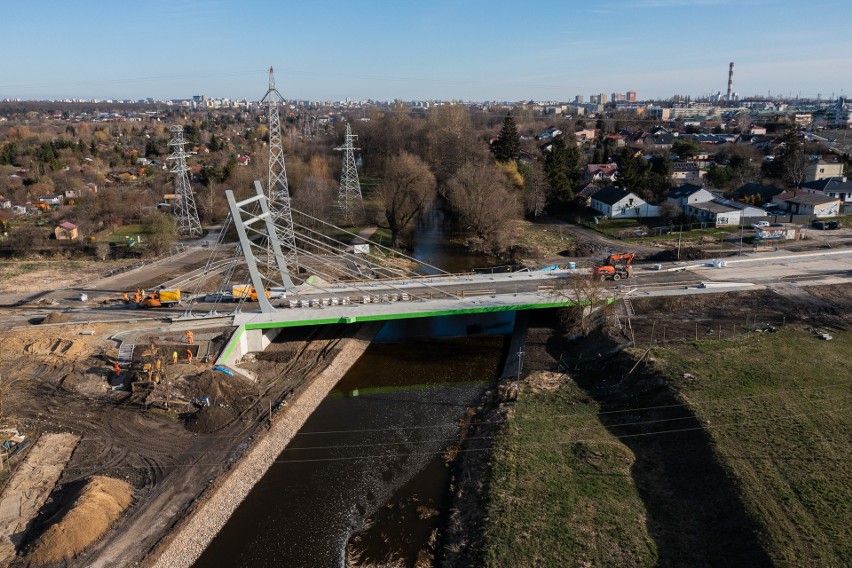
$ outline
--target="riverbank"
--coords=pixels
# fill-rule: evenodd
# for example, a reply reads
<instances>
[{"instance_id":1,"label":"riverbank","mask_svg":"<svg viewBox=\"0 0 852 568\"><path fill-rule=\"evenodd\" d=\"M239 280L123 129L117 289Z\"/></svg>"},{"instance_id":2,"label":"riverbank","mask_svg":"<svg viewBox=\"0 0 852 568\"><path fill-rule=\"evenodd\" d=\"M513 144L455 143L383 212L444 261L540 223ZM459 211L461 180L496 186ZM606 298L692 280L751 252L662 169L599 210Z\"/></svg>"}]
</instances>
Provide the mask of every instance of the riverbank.
<instances>
[{"instance_id":1,"label":"riverbank","mask_svg":"<svg viewBox=\"0 0 852 568\"><path fill-rule=\"evenodd\" d=\"M193 510L172 532L161 544L145 565L167 568L190 567L196 561L253 487L261 478L327 394L367 348L379 327L375 325L363 326L353 337L342 339L339 352L310 382L304 389L297 393L275 417L268 432L258 438L228 473L216 481L199 500Z\"/></svg>"},{"instance_id":2,"label":"riverbank","mask_svg":"<svg viewBox=\"0 0 852 568\"><path fill-rule=\"evenodd\" d=\"M841 400L849 393L845 357L849 348L850 296L814 289L793 300L783 295L749 294L707 301L691 300L688 311L669 309L650 300L635 300L631 339L640 346L624 349L626 338L615 329L599 331L580 341L566 342L555 324L540 345L563 361L549 372L526 367L517 402L499 405L506 420L497 430L489 460L469 461L459 474L459 510L467 514L456 519L469 540L447 543L445 566L519 566L523 565L616 566L844 565L850 556L848 530L850 470L847 464L849 419ZM729 320L733 309L760 302L762 314L752 327L738 326L727 340L703 332ZM670 328L663 345L651 322L646 317L661 318ZM818 314L812 307L828 294L833 308ZM529 355L538 334L533 324L524 350ZM813 326L830 331L833 339L826 342ZM778 309L784 318L764 320ZM696 340L696 321L705 338Z\"/></svg>"}]
</instances>

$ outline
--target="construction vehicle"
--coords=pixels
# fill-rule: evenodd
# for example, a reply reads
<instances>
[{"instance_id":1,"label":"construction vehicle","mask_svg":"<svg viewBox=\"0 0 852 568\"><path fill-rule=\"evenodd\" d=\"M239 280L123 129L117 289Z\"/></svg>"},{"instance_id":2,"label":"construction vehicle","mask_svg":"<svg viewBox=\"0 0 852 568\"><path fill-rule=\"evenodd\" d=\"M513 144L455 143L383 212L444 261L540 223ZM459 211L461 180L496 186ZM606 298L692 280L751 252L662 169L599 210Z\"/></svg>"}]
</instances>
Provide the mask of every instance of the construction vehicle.
<instances>
[{"instance_id":1,"label":"construction vehicle","mask_svg":"<svg viewBox=\"0 0 852 568\"><path fill-rule=\"evenodd\" d=\"M175 305L180 303L181 293L179 289L169 290L164 289L148 293L145 296L139 304L140 307L147 308L161 307Z\"/></svg>"},{"instance_id":2,"label":"construction vehicle","mask_svg":"<svg viewBox=\"0 0 852 568\"><path fill-rule=\"evenodd\" d=\"M232 296L235 301L239 301L241 299L254 302L258 301L258 298L256 290L254 286L246 285L234 285L232 288ZM270 292L266 289L265 294L268 299L270 296Z\"/></svg>"},{"instance_id":3,"label":"construction vehicle","mask_svg":"<svg viewBox=\"0 0 852 568\"><path fill-rule=\"evenodd\" d=\"M601 280L618 280L632 277L632 263L635 257L635 253L625 253L623 254L616 254L608 256L604 264L595 264L593 271L593 276Z\"/></svg>"}]
</instances>

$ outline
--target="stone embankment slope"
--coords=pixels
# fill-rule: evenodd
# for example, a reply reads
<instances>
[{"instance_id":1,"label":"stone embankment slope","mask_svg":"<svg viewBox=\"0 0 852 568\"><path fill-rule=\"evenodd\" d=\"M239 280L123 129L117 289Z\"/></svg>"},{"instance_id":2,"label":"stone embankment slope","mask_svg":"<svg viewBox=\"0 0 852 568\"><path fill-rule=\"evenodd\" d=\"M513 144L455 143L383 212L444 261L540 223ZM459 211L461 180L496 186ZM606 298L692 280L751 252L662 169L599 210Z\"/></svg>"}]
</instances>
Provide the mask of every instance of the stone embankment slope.
<instances>
[{"instance_id":1,"label":"stone embankment slope","mask_svg":"<svg viewBox=\"0 0 852 568\"><path fill-rule=\"evenodd\" d=\"M241 503L278 457L282 451L329 392L368 347L378 328L367 325L352 338L341 340L341 351L274 420L269 432L258 441L226 476L216 485L188 519L176 528L172 538L167 541L149 565L156 568L176 568L192 566Z\"/></svg>"}]
</instances>

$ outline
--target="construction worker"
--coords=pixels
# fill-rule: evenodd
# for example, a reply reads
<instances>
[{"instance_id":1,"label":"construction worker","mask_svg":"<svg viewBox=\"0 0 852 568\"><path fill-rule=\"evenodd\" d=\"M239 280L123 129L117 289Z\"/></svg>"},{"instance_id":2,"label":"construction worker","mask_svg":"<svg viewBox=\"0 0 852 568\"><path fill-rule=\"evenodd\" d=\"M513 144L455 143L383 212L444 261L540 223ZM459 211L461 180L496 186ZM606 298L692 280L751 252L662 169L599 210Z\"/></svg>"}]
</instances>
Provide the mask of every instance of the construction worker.
<instances>
[{"instance_id":1,"label":"construction worker","mask_svg":"<svg viewBox=\"0 0 852 568\"><path fill-rule=\"evenodd\" d=\"M161 368L161 359L159 358L157 358L156 363L156 370L159 374L159 372Z\"/></svg>"},{"instance_id":2,"label":"construction worker","mask_svg":"<svg viewBox=\"0 0 852 568\"><path fill-rule=\"evenodd\" d=\"M176 350L173 353L173 364L177 364L178 358L178 354Z\"/></svg>"},{"instance_id":3,"label":"construction worker","mask_svg":"<svg viewBox=\"0 0 852 568\"><path fill-rule=\"evenodd\" d=\"M116 375L120 375L121 371L121 369L119 363L116 361L114 364L114 369L116 373Z\"/></svg>"},{"instance_id":4,"label":"construction worker","mask_svg":"<svg viewBox=\"0 0 852 568\"><path fill-rule=\"evenodd\" d=\"M138 291L137 291L134 298L136 303L141 303L142 299L142 296L140 292Z\"/></svg>"},{"instance_id":5,"label":"construction worker","mask_svg":"<svg viewBox=\"0 0 852 568\"><path fill-rule=\"evenodd\" d=\"M192 362L192 356L193 358L192 351L189 349L188 348L186 352L187 354L187 361L190 365Z\"/></svg>"},{"instance_id":6,"label":"construction worker","mask_svg":"<svg viewBox=\"0 0 852 568\"><path fill-rule=\"evenodd\" d=\"M123 295L123 300L125 304L129 304L130 300L128 294L125 292Z\"/></svg>"},{"instance_id":7,"label":"construction worker","mask_svg":"<svg viewBox=\"0 0 852 568\"><path fill-rule=\"evenodd\" d=\"M192 331L188 330L186 332L186 339L189 344L193 344L193 335Z\"/></svg>"}]
</instances>

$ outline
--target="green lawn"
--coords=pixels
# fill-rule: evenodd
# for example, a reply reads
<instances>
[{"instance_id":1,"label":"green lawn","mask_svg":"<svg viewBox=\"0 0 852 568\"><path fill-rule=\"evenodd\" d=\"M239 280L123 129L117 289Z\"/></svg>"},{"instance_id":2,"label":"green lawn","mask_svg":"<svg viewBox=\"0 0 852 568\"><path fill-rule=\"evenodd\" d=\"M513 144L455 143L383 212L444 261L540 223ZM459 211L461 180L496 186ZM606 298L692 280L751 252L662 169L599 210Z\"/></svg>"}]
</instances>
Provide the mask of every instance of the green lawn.
<instances>
[{"instance_id":1,"label":"green lawn","mask_svg":"<svg viewBox=\"0 0 852 568\"><path fill-rule=\"evenodd\" d=\"M146 232L141 224L135 224L133 225L128 225L120 227L113 232L106 240L107 242L118 243L126 243L130 238L134 238L138 235L143 235L143 242Z\"/></svg>"}]
</instances>

